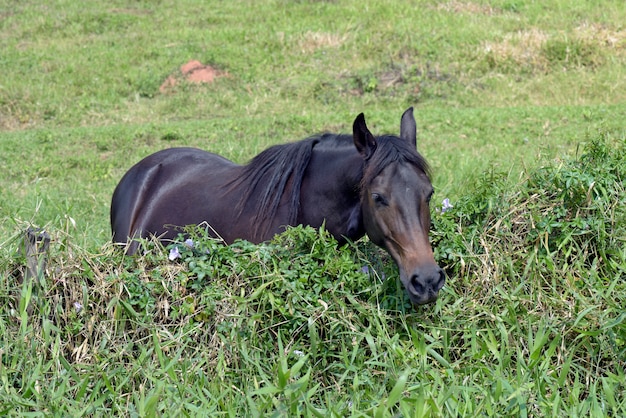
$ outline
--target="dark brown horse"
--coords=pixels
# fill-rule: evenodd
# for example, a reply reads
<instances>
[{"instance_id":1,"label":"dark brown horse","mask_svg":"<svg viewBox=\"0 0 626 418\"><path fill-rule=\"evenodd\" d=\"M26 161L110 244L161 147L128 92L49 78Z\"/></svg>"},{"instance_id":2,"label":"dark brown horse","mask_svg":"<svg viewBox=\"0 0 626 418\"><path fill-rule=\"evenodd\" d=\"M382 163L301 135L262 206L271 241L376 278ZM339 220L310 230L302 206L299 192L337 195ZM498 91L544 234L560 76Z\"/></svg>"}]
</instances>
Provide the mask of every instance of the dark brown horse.
<instances>
[{"instance_id":1,"label":"dark brown horse","mask_svg":"<svg viewBox=\"0 0 626 418\"><path fill-rule=\"evenodd\" d=\"M433 192L426 162L416 150L416 124L411 107L401 117L400 137L390 135L374 137L367 128L363 114L354 119L353 136L327 134L269 148L254 158L248 165L240 166L220 156L193 148L166 149L146 157L125 174L113 194L111 209L111 222L114 242L127 244L127 253L134 253L139 246L135 238L157 236L163 241L173 240L181 230L175 227L207 222L213 231L228 244L239 238L257 243L270 239L289 225L303 224L318 227L324 223L327 230L342 243L347 239L355 240L367 233L371 241L387 250L398 266L401 280L412 302L422 304L434 301L445 282L445 275L434 260L428 236L430 225L429 201Z\"/></svg>"}]
</instances>

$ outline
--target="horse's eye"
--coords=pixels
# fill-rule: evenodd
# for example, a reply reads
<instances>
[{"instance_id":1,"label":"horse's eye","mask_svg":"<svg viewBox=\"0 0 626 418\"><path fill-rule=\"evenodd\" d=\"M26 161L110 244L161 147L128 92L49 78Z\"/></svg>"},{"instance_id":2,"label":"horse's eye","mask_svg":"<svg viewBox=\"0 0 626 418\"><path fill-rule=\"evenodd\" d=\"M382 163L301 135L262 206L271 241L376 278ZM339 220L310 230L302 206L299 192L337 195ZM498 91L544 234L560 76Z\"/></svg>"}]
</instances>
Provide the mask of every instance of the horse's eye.
<instances>
[{"instance_id":1,"label":"horse's eye","mask_svg":"<svg viewBox=\"0 0 626 418\"><path fill-rule=\"evenodd\" d=\"M372 193L372 198L374 202L378 205L385 206L388 204L386 198L380 194L376 193Z\"/></svg>"}]
</instances>

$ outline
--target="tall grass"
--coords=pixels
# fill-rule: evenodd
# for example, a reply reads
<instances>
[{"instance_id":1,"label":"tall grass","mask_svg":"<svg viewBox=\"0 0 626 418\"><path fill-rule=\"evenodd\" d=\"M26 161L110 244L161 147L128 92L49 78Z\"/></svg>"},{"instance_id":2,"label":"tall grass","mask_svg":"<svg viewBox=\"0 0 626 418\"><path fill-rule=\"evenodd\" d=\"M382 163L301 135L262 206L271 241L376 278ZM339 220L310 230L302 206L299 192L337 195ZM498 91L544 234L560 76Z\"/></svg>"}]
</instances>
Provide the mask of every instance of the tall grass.
<instances>
[{"instance_id":1,"label":"tall grass","mask_svg":"<svg viewBox=\"0 0 626 418\"><path fill-rule=\"evenodd\" d=\"M493 171L484 173L482 182L443 213L433 210L433 234L437 259L448 271L448 282L435 306L411 307L387 255L365 240L339 248L328 232L296 227L260 246L241 241L227 247L207 237L201 227L191 231L191 240L174 244L167 251L149 242L145 255L128 258L108 246L98 255L64 244L64 231L55 231L47 269L38 277L26 277L23 258L5 255L2 264L11 279L2 283L0 398L4 413L43 415L91 415L112 414L130 416L184 415L273 416L430 416L455 415L542 416L616 416L625 412L626 316L623 312L626 276L624 165L626 138L607 134L592 137L578 158L551 162L528 172L521 181Z\"/></svg>"}]
</instances>

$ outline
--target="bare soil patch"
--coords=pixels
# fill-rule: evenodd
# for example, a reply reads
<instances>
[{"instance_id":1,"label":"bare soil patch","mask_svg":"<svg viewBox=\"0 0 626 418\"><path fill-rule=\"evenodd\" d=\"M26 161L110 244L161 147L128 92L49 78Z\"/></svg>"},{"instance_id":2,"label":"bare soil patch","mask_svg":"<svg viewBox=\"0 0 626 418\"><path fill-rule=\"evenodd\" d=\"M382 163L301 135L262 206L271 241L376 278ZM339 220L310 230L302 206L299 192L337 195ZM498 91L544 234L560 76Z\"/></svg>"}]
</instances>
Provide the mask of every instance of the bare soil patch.
<instances>
[{"instance_id":1,"label":"bare soil patch","mask_svg":"<svg viewBox=\"0 0 626 418\"><path fill-rule=\"evenodd\" d=\"M195 84L210 83L214 82L218 77L224 77L230 75L225 71L221 71L210 65L206 65L196 60L192 60L180 66L180 70L168 76L159 89L161 93L165 94L173 91L173 88L183 82Z\"/></svg>"}]
</instances>

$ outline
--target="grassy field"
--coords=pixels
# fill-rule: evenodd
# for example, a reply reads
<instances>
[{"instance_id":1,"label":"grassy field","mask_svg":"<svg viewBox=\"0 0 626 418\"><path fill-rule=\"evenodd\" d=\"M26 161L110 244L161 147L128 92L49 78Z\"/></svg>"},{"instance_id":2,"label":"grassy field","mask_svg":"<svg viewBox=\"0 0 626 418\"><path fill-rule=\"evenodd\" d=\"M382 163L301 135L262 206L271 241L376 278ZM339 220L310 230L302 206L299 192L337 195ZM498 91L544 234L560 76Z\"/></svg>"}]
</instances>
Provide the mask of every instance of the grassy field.
<instances>
[{"instance_id":1,"label":"grassy field","mask_svg":"<svg viewBox=\"0 0 626 418\"><path fill-rule=\"evenodd\" d=\"M42 416L122 415L127 416L620 416L626 412L626 313L626 190L626 8L621 0L601 2L500 0L486 1L229 1L37 2L0 0L0 389L0 414ZM145 155L170 146L198 146L242 163L268 146L325 131L349 132L355 116L363 111L373 133L398 133L400 115L409 105L416 108L418 147L433 167L436 205L447 196L455 208L441 215L433 209L433 241L438 259L449 279L436 305L410 307L391 261L365 239L338 250L327 234L297 227L268 244L223 247L197 233L194 249L184 248L182 258L172 263L158 246L139 258L125 258L110 247L108 213L111 193L124 172ZM44 227L52 237L46 273L29 279L20 249L21 232L29 226ZM198 60L226 74L210 84L181 83L162 93L159 86L189 60Z\"/></svg>"}]
</instances>

